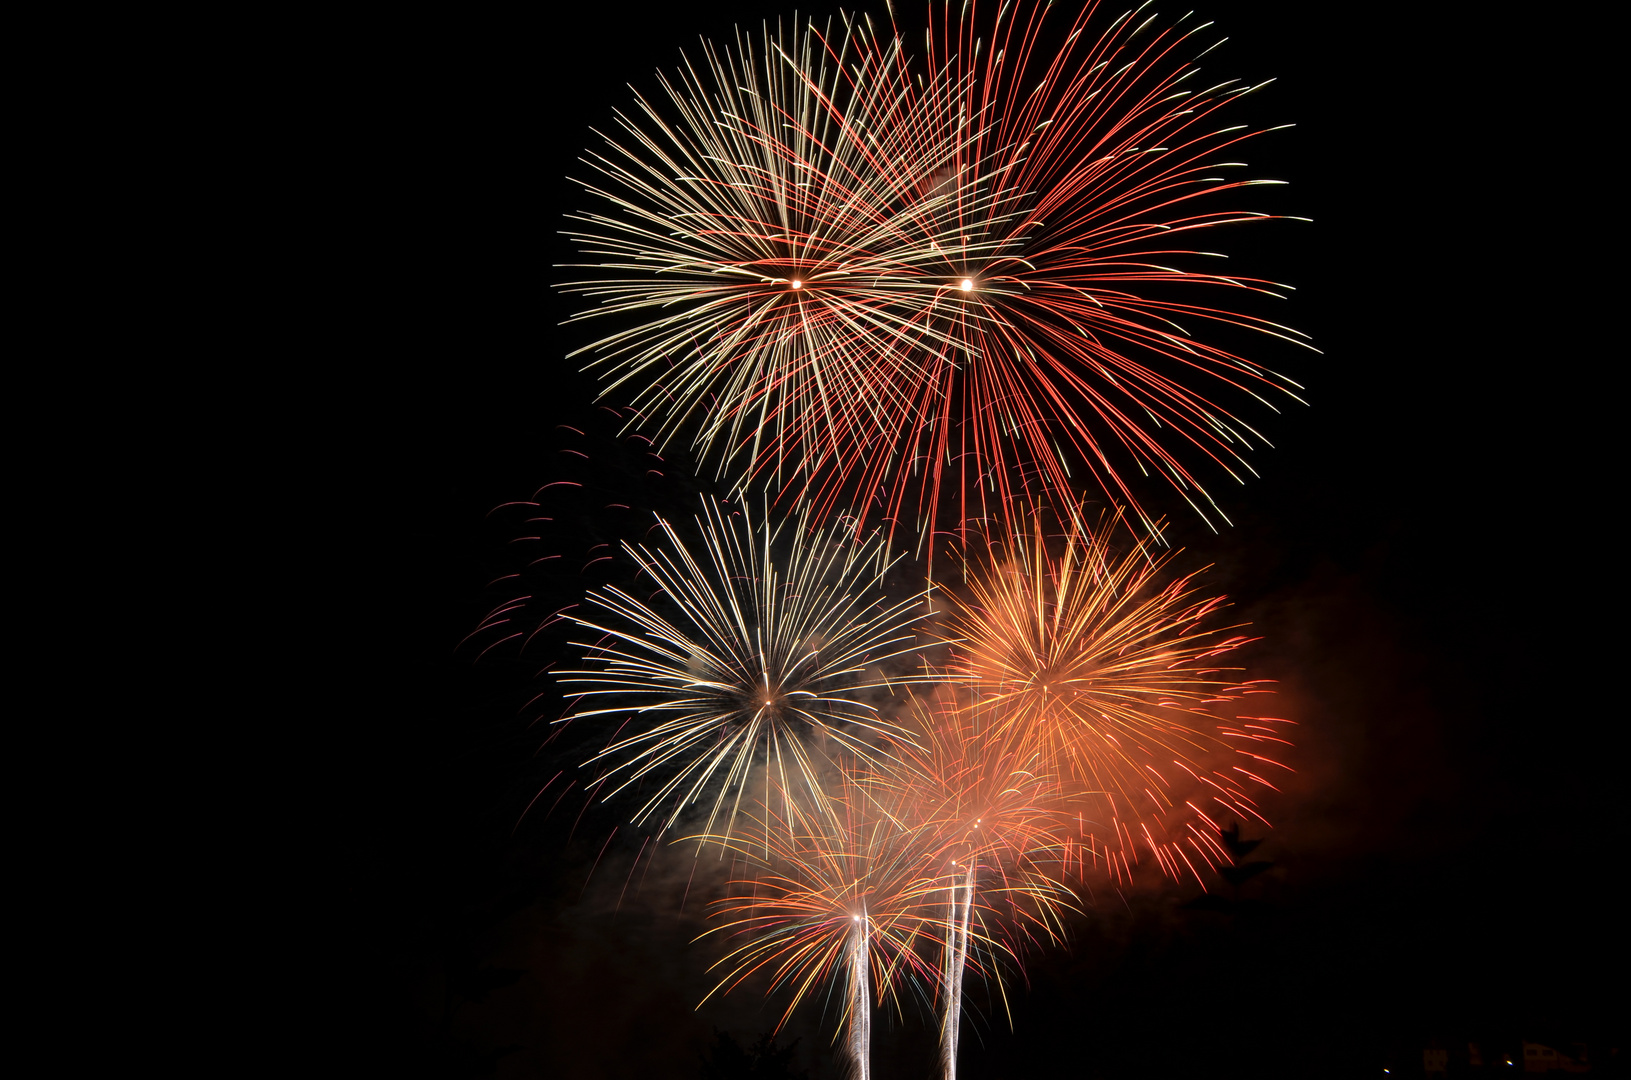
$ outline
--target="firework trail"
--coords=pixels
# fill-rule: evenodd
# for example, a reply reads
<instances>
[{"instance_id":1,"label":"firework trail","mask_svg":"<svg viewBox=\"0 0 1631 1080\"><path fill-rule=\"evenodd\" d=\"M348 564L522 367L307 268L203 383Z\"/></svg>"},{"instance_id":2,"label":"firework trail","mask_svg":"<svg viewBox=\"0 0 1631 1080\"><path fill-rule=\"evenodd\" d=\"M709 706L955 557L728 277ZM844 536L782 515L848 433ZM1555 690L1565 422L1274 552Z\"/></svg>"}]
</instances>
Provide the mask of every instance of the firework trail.
<instances>
[{"instance_id":1,"label":"firework trail","mask_svg":"<svg viewBox=\"0 0 1631 1080\"><path fill-rule=\"evenodd\" d=\"M1112 555L1109 538L1122 519L1108 516L1094 532L1075 520L1051 549L1038 514L1029 530L993 547L990 564L969 577L967 598L952 596L948 630L955 640L949 671L974 697L973 712L1002 739L1031 745L1064 786L1080 822L1077 859L1102 859L1113 881L1129 881L1142 849L1152 855L1163 873L1177 880L1188 873L1205 887L1203 869L1230 863L1217 838L1224 815L1265 821L1247 789L1273 785L1266 773L1282 766L1269 754L1290 742L1281 735L1284 719L1239 715L1245 696L1269 691L1262 680L1241 680L1238 669L1221 667L1219 658L1249 641L1236 626L1207 627L1225 605L1224 598L1200 596L1195 573L1161 584L1170 555L1155 557L1137 543L1120 559Z\"/></svg>"},{"instance_id":2,"label":"firework trail","mask_svg":"<svg viewBox=\"0 0 1631 1080\"><path fill-rule=\"evenodd\" d=\"M549 472L553 475L526 498L513 499L492 508L487 515L502 532L502 541L511 551L506 572L487 583L487 589L501 598L458 647L472 649L473 659L557 652L566 641L556 638L551 628L571 625L565 614L576 607L586 581L604 585L607 574L620 568L611 544L597 541L604 535L635 534L646 529L651 517L632 510L630 501L653 507L660 513L683 512L678 487L665 477L666 462L650 448L650 439L635 432L613 437L604 415L578 421L582 426L555 424ZM624 418L604 405L599 411L621 427ZM622 487L607 487L606 476L620 477Z\"/></svg>"},{"instance_id":3,"label":"firework trail","mask_svg":"<svg viewBox=\"0 0 1631 1080\"><path fill-rule=\"evenodd\" d=\"M817 522L853 508L862 521L912 522L921 541L945 518L959 530L1001 511L1018 492L1059 505L1075 502L1072 462L1155 533L1126 478L1155 473L1205 515L1215 508L1189 461L1240 479L1258 434L1214 396L1266 404L1295 385L1251 360L1195 336L1208 328L1243 328L1294 340L1298 333L1216 302L1276 292L1273 283L1183 268L1211 255L1188 246L1196 231L1270 215L1218 207L1215 197L1264 181L1226 179L1232 148L1258 132L1219 125L1218 110L1253 88L1229 81L1205 87L1189 57L1203 52L1202 26L1157 28L1141 13L1108 18L1092 3L1070 23L1049 22L1047 6L1022 0L982 23L972 5L947 5L915 61L905 42L924 38L860 20L738 37L733 51L712 46L618 120L620 131L586 159L599 209L577 216L573 231L593 275L563 286L596 302L577 317L612 320L620 327L588 348L610 387L625 388L662 445L682 434L722 472L811 504Z\"/></svg>"},{"instance_id":4,"label":"firework trail","mask_svg":"<svg viewBox=\"0 0 1631 1080\"><path fill-rule=\"evenodd\" d=\"M854 926L847 954L849 973L847 1007L849 1035L847 1045L852 1065L851 1074L853 1080L869 1080L870 1073L871 1001L869 974L871 950L871 921L863 903L861 914L852 915Z\"/></svg>"},{"instance_id":5,"label":"firework trail","mask_svg":"<svg viewBox=\"0 0 1631 1080\"><path fill-rule=\"evenodd\" d=\"M1062 914L1077 909L1074 894L1062 882L1072 823L1061 810L1060 790L1036 746L994 726L964 700L955 687L942 685L926 697L914 695L907 725L916 738L895 748L889 774L879 782L892 789L900 805L908 806L919 828L935 838L944 885L945 931L940 967L942 1076L955 1078L965 973L977 890L984 886L979 914L983 936L1002 937L1006 954L1017 958L1026 946L1044 938L1056 944L1063 939ZM993 967L996 986L1002 991L1000 973Z\"/></svg>"},{"instance_id":6,"label":"firework trail","mask_svg":"<svg viewBox=\"0 0 1631 1080\"><path fill-rule=\"evenodd\" d=\"M867 1077L873 995L899 1003L898 988L908 977L931 982L937 973L919 954L945 934L944 907L934 902L946 886L935 870L939 837L910 818L910 809L863 777L842 773L819 810L798 798L778 799L776 810L762 803L743 814L749 823L731 835L702 835L686 839L719 844L743 857L755 872L735 882L733 894L715 902L713 916L722 923L706 932L743 940L713 966L725 973L708 997L733 989L756 972L770 973L770 992L786 991L791 997L780 1023L816 988L838 977L845 979L844 1037L854 1077Z\"/></svg>"},{"instance_id":7,"label":"firework trail","mask_svg":"<svg viewBox=\"0 0 1631 1080\"><path fill-rule=\"evenodd\" d=\"M746 513L710 502L696 521L701 543L687 543L670 523L659 518L664 545L623 544L624 553L657 588L646 600L613 586L588 593L588 602L610 618L573 615L579 627L602 633L600 641L578 643L588 650L586 668L559 675L579 695L577 708L559 721L622 717L604 749L590 761L607 767L607 799L650 778L656 788L632 816L637 825L664 813L663 829L672 826L683 809L714 792L703 833L714 833L722 814L727 835L756 764L767 793L798 791L823 804L822 772L835 753L869 761L877 756L869 741L881 736L910 737L880 717L868 698L897 684L878 666L912 648L920 595L893 603L882 598L881 581L893 563L879 534L857 541L848 527L811 531L802 517L777 529L754 525Z\"/></svg>"}]
</instances>

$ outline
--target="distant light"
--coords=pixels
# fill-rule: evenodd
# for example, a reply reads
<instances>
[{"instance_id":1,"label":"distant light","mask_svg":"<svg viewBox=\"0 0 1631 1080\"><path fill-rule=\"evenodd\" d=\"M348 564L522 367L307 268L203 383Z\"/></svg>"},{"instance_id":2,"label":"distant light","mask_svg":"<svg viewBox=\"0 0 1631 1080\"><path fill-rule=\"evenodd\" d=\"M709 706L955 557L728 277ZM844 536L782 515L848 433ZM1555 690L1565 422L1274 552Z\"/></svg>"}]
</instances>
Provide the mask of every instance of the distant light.
<instances>
[{"instance_id":1,"label":"distant light","mask_svg":"<svg viewBox=\"0 0 1631 1080\"><path fill-rule=\"evenodd\" d=\"M853 921L859 922L861 918L857 915L853 915L855 916L852 916Z\"/></svg>"},{"instance_id":2,"label":"distant light","mask_svg":"<svg viewBox=\"0 0 1631 1080\"><path fill-rule=\"evenodd\" d=\"M960 287L964 292L971 291L974 287L972 279L966 278L962 280Z\"/></svg>"},{"instance_id":3,"label":"distant light","mask_svg":"<svg viewBox=\"0 0 1631 1080\"><path fill-rule=\"evenodd\" d=\"M802 288L802 281L798 279L793 279L790 284L792 289L797 290Z\"/></svg>"}]
</instances>

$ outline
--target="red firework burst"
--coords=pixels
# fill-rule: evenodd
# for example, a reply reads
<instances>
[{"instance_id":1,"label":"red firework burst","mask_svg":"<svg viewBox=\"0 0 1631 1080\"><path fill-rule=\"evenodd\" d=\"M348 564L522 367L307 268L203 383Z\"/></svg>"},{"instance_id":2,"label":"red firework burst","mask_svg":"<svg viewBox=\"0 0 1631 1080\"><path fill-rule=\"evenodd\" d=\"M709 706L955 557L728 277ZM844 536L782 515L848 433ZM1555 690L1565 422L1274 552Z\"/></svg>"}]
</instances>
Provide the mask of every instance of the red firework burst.
<instances>
[{"instance_id":1,"label":"red firework burst","mask_svg":"<svg viewBox=\"0 0 1631 1080\"><path fill-rule=\"evenodd\" d=\"M698 452L744 483L755 479L814 507L817 519L842 511L914 524L918 536L998 515L1018 493L1073 505L1072 464L1155 531L1127 477L1158 473L1205 515L1212 505L1195 467L1204 460L1240 479L1257 433L1217 398L1267 398L1294 385L1252 360L1197 336L1225 324L1294 339L1297 333L1213 301L1275 291L1272 283L1182 268L1203 256L1187 239L1200 230L1270 215L1219 207L1216 196L1268 181L1228 179L1230 149L1257 132L1218 125L1217 111L1254 87L1227 82L1205 87L1193 62L1205 26L1156 28L1151 17L1106 18L1091 4L1069 24L1049 22L1047 6L1021 1L987 21L969 4L930 27L926 54L914 61L897 27L879 33L866 20L738 38L734 51L705 46L704 61L663 82L665 99L620 119L624 134L587 161L601 176L584 187L605 200L574 232L597 276L565 286L600 301L579 318L616 318L622 326L589 348L613 386L623 386L664 442L686 431Z\"/></svg>"}]
</instances>

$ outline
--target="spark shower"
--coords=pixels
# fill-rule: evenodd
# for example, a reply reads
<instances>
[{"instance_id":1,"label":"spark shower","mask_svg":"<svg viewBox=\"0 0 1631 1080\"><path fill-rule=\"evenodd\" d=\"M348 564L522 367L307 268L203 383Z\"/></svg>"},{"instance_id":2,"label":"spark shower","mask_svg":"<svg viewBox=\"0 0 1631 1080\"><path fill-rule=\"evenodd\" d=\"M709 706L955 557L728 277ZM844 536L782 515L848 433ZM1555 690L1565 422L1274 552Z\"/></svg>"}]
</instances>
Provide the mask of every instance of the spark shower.
<instances>
[{"instance_id":1,"label":"spark shower","mask_svg":"<svg viewBox=\"0 0 1631 1080\"><path fill-rule=\"evenodd\" d=\"M933 1002L943 1077L956 1076L965 974L983 978L1006 1003L1008 978L1029 951L1061 945L1092 881L1130 882L1143 871L1206 885L1230 859L1221 839L1232 822L1264 819L1256 798L1273 785L1290 722L1245 707L1270 688L1228 664L1248 638L1198 574L1172 576L1160 517L1146 508L1152 484L1176 491L1208 522L1225 520L1207 485L1249 477L1257 423L1299 390L1240 343L1306 340L1255 311L1285 286L1215 270L1220 254L1196 246L1217 227L1264 220L1239 154L1263 131L1230 123L1229 103L1259 87L1205 76L1198 62L1218 40L1209 23L1089 3L1080 12L1025 0L1001 7L933 5L927 28L852 13L819 25L779 22L700 47L625 110L582 159L584 204L567 223L581 259L562 273L598 338L576 352L657 449L684 450L729 491L688 525L657 519L658 540L623 543L621 556L643 589L596 589L576 616L583 663L558 675L572 701L558 722L604 731L588 788L668 840L735 855L740 872L713 904L719 994L766 974L788 1017L820 989L834 988L852 1075L867 1077L873 1006Z\"/></svg>"}]
</instances>

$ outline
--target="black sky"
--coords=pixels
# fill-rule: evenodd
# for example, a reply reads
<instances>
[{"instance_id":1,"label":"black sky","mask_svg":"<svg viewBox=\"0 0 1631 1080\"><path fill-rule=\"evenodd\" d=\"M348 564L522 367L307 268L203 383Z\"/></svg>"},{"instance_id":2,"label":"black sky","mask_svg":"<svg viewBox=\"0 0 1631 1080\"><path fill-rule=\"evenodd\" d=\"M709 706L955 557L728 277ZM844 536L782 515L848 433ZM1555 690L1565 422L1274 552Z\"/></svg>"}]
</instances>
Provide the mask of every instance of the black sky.
<instances>
[{"instance_id":1,"label":"black sky","mask_svg":"<svg viewBox=\"0 0 1631 1080\"><path fill-rule=\"evenodd\" d=\"M1504 78L1515 54L1561 48L1566 30L1546 24L1522 33L1447 11L1232 1L1197 10L1231 39L1207 70L1277 83L1249 103L1249 120L1300 125L1250 150L1254 174L1290 180L1271 208L1315 219L1229 237L1244 265L1300 290L1277 317L1313 334L1324 356L1274 358L1307 386L1312 407L1262 419L1275 448L1253 458L1263 477L1220 500L1237 524L1215 536L1174 511L1187 565L1205 565L1265 640L1249 654L1254 673L1282 680L1284 714L1300 720L1298 772L1258 853L1275 861L1234 916L1182 909L1195 890L1097 904L1071 949L1035 957L1013 992L1013 1024L989 1011L966 1039L965 1076L1378 1076L1389 1055L1419 1072L1424 1041L1621 1040L1624 996L1607 983L1625 953L1610 880L1624 845L1612 729L1623 719L1596 614L1617 554L1591 542L1588 425L1574 422L1574 386L1553 374L1579 352L1542 324L1564 294L1543 272L1563 261L1546 220L1570 214L1583 196L1508 183L1544 124L1531 96L1472 92ZM569 475L624 492L627 515L572 505L570 539L584 549L642 531L652 509L683 512L698 489L681 454L652 482L564 354L586 340L557 294L561 215L586 201L564 178L615 107L693 44L790 7L586 4L551 14L397 13L337 36L324 63L340 73L302 147L303 184L325 193L320 305L334 317L320 351L345 358L330 371L314 363L310 439L325 467L310 483L309 546L333 572L331 684L316 705L322 842L310 893L338 1035L333 1061L364 1074L689 1078L714 1026L751 1040L780 1014L747 996L691 1012L707 982L693 896L679 915L668 863L617 905L637 836L621 835L587 888L588 866L617 819L594 810L568 841L577 798L516 825L531 796L565 761L527 707L549 652L483 658L458 643L506 593L486 583L514 569L521 520L489 510ZM881 1077L928 1075L924 1020L912 1014L875 1034ZM818 1006L792 1027L808 1049L831 1034Z\"/></svg>"}]
</instances>

